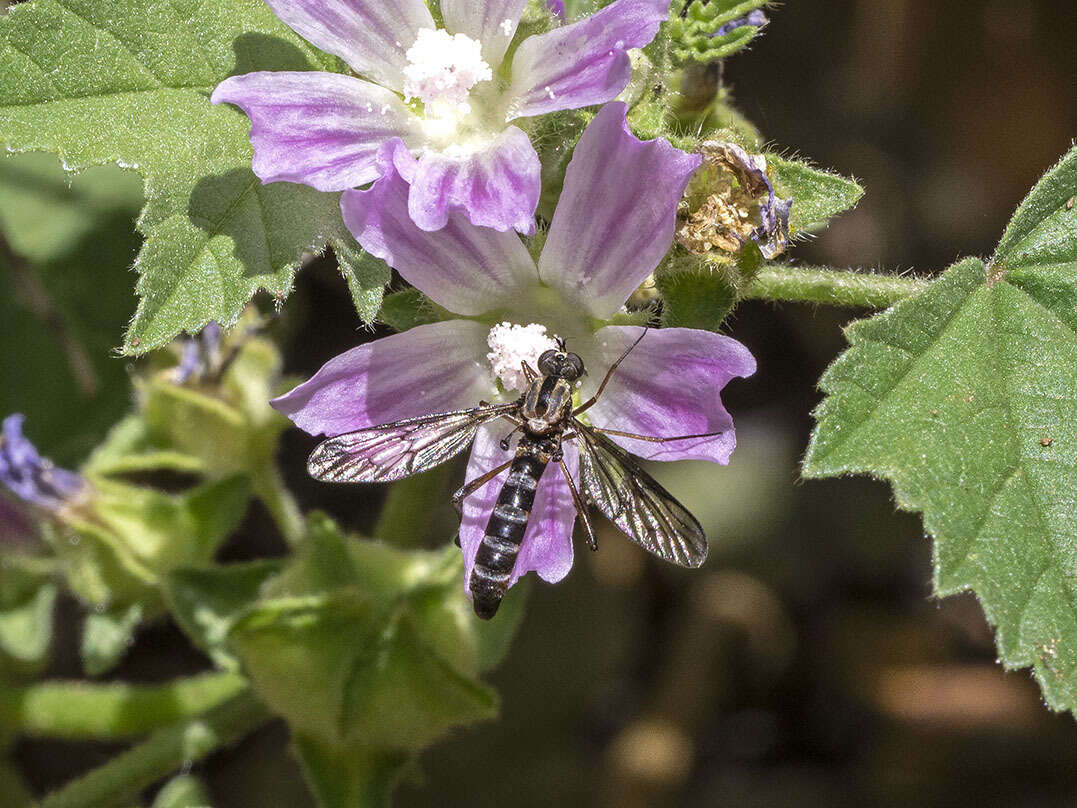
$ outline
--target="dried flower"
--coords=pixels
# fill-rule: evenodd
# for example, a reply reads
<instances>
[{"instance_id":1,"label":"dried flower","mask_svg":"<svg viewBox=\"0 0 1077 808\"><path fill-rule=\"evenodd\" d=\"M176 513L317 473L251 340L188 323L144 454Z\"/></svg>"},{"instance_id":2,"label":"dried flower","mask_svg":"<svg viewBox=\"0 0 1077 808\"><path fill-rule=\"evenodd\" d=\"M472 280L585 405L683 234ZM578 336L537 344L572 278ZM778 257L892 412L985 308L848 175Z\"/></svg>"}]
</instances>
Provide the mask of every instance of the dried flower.
<instances>
[{"instance_id":1,"label":"dried flower","mask_svg":"<svg viewBox=\"0 0 1077 808\"><path fill-rule=\"evenodd\" d=\"M693 180L681 205L677 241L694 254L705 254L714 250L732 253L738 252L749 239L756 242L765 258L770 259L784 251L788 244L788 220L793 199L778 199L768 174L765 156L759 154L751 155L733 143L707 141L700 146L705 164Z\"/></svg>"}]
</instances>

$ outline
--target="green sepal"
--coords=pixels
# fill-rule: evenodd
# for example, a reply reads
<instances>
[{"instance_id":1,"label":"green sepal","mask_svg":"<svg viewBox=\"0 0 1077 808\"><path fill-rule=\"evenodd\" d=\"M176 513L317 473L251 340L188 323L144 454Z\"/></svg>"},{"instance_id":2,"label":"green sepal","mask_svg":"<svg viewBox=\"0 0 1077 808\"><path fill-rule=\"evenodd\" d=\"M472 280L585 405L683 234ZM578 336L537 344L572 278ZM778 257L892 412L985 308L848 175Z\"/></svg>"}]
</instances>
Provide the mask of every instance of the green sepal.
<instances>
[{"instance_id":1,"label":"green sepal","mask_svg":"<svg viewBox=\"0 0 1077 808\"><path fill-rule=\"evenodd\" d=\"M139 602L113 611L91 611L85 618L80 647L83 669L87 676L94 677L107 673L118 664L134 641L134 635L143 617L143 606Z\"/></svg>"},{"instance_id":2,"label":"green sepal","mask_svg":"<svg viewBox=\"0 0 1077 808\"><path fill-rule=\"evenodd\" d=\"M724 25L743 18L751 12L767 5L767 0L695 0L685 7L683 15L677 10L685 4L677 2L670 22L668 34L673 44L672 53L681 64L695 62L704 63L726 58L749 44L760 31L760 27L747 25L738 27L723 35L716 34Z\"/></svg>"},{"instance_id":3,"label":"green sepal","mask_svg":"<svg viewBox=\"0 0 1077 808\"><path fill-rule=\"evenodd\" d=\"M416 326L438 322L443 319L443 310L436 306L417 289L410 288L386 295L379 316L382 322L399 332L404 332Z\"/></svg>"},{"instance_id":4,"label":"green sepal","mask_svg":"<svg viewBox=\"0 0 1077 808\"><path fill-rule=\"evenodd\" d=\"M276 560L260 560L246 563L213 566L177 568L166 576L163 585L163 593L170 613L193 644L209 656L217 667L226 670L239 671L239 663L227 644L228 635L235 622L257 602L264 584L282 571L284 563Z\"/></svg>"},{"instance_id":5,"label":"green sepal","mask_svg":"<svg viewBox=\"0 0 1077 808\"><path fill-rule=\"evenodd\" d=\"M169 781L158 793L152 804L151 808L211 808L211 804L207 790L198 778L190 775L180 775Z\"/></svg>"},{"instance_id":6,"label":"green sepal","mask_svg":"<svg viewBox=\"0 0 1077 808\"><path fill-rule=\"evenodd\" d=\"M373 324L377 318L384 298L385 288L392 276L392 270L384 261L360 248L351 239L337 238L330 242L338 262L339 268L345 279L357 312L364 323Z\"/></svg>"},{"instance_id":7,"label":"green sepal","mask_svg":"<svg viewBox=\"0 0 1077 808\"><path fill-rule=\"evenodd\" d=\"M53 617L58 588L49 575L43 575L12 564L0 565L0 673L11 675L28 675L38 672L46 663L53 636Z\"/></svg>"},{"instance_id":8,"label":"green sepal","mask_svg":"<svg viewBox=\"0 0 1077 808\"><path fill-rule=\"evenodd\" d=\"M766 154L767 165L778 197L784 199L792 198L789 226L791 236L815 232L825 227L829 219L846 210L853 208L863 195L864 190L856 181L814 167L804 161L787 159L773 154Z\"/></svg>"},{"instance_id":9,"label":"green sepal","mask_svg":"<svg viewBox=\"0 0 1077 808\"><path fill-rule=\"evenodd\" d=\"M393 791L413 759L411 754L401 751L381 751L368 748L360 743L344 746L335 746L302 734L297 734L291 744L319 808L389 808Z\"/></svg>"}]
</instances>

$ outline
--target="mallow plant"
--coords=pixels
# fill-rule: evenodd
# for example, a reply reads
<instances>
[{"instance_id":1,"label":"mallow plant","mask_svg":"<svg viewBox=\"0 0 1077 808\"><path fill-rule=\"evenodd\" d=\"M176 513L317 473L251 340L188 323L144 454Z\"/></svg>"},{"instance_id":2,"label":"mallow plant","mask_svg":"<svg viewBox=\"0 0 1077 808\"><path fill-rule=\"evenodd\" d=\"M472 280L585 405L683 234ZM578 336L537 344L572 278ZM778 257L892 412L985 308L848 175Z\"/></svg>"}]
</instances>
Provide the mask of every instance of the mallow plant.
<instances>
[{"instance_id":1,"label":"mallow plant","mask_svg":"<svg viewBox=\"0 0 1077 808\"><path fill-rule=\"evenodd\" d=\"M1022 200L990 258L969 257L940 272L901 276L791 264L797 244L861 198L858 183L765 147L711 69L761 37L774 13L763 0L249 0L164 4L143 0L28 0L0 18L0 139L9 153L50 152L83 190L79 201L45 222L55 243L119 239L108 215L137 220L136 309L126 333L71 340L73 364L107 362L113 344L127 357L107 426L68 468L51 462L35 446L41 412L0 413L0 742L24 736L132 742L131 748L40 800L42 807L124 805L219 748L281 717L313 797L324 807L385 804L418 755L456 727L497 718L500 697L482 678L510 652L529 573L553 586L570 574L578 547L595 544L592 516L601 513L631 542L692 572L707 559L703 529L644 461L702 460L736 465L734 417L721 400L726 386L750 385L757 361L731 314L748 298L879 309L846 329L849 345L824 375L803 477L867 474L891 481L898 507L919 512L934 547L933 581L938 596L970 590L979 598L1005 668L1031 668L1050 709L1077 708L1077 615L1072 571L1077 522L1077 150L1063 155ZM343 531L330 513L305 512L277 459L282 434L294 428L328 439L309 461L312 475L326 481L394 484L394 512L427 513L430 490L397 482L469 451L458 473L459 529L425 550ZM211 662L213 670L155 685L38 681L48 663L60 591L84 608L80 660L88 678L113 672L148 621L172 621ZM354 301L357 342L306 379L286 378L275 326L288 322L294 274L330 250L342 274L336 292ZM254 507L271 523L285 554L225 564L220 553ZM3 260L30 277L50 260L5 231ZM38 797L4 764L5 805L31 805ZM98 297L127 301L129 276L110 265ZM197 800L203 786L183 775L160 791ZM361 325L389 327L376 339L360 340Z\"/></svg>"}]
</instances>

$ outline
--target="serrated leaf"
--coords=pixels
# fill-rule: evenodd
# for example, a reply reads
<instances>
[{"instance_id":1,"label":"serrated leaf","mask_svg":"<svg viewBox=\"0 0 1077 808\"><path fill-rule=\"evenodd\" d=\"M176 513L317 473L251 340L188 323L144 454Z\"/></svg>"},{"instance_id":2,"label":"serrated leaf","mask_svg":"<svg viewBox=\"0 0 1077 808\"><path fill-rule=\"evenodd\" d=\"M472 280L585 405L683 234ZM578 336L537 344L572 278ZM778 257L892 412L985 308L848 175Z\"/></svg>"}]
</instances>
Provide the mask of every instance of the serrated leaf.
<instances>
[{"instance_id":1,"label":"serrated leaf","mask_svg":"<svg viewBox=\"0 0 1077 808\"><path fill-rule=\"evenodd\" d=\"M13 151L54 151L72 170L112 162L135 169L144 176L147 204L138 223L147 240L137 259L139 304L125 339L123 350L134 355L161 346L181 331L197 332L211 319L227 326L235 323L244 304L261 288L282 297L290 290L293 272L304 250L320 250L341 228L336 196L286 182L263 186L250 170L249 120L236 109L209 105L208 94L228 75L259 69L339 69L338 62L310 48L257 0L158 3L153 0L36 0L12 7L0 25L0 141Z\"/></svg>"},{"instance_id":2,"label":"serrated leaf","mask_svg":"<svg viewBox=\"0 0 1077 808\"><path fill-rule=\"evenodd\" d=\"M864 193L864 189L854 181L833 173L819 169L801 161L786 159L768 153L766 157L768 166L773 169L776 191L779 197L793 200L790 212L790 234L815 231L824 227L829 219L841 212L854 207Z\"/></svg>"},{"instance_id":3,"label":"serrated leaf","mask_svg":"<svg viewBox=\"0 0 1077 808\"><path fill-rule=\"evenodd\" d=\"M339 268L346 281L358 314L364 323L371 324L375 321L381 308L385 288L392 276L391 268L382 260L359 248L352 240L341 238L332 240L331 245L337 258Z\"/></svg>"},{"instance_id":4,"label":"serrated leaf","mask_svg":"<svg viewBox=\"0 0 1077 808\"><path fill-rule=\"evenodd\" d=\"M1009 668L1031 666L1049 704L1056 709L1077 709L1077 452L1077 210L1068 202L1077 191L1077 148L1048 173L1018 209L990 267L973 258L953 266L929 290L847 330L852 347L827 371L820 385L828 395L816 413L819 422L803 468L808 477L864 472L892 480L900 507L924 512L925 529L935 537L935 588L942 595L973 589L994 626L1001 660Z\"/></svg>"}]
</instances>

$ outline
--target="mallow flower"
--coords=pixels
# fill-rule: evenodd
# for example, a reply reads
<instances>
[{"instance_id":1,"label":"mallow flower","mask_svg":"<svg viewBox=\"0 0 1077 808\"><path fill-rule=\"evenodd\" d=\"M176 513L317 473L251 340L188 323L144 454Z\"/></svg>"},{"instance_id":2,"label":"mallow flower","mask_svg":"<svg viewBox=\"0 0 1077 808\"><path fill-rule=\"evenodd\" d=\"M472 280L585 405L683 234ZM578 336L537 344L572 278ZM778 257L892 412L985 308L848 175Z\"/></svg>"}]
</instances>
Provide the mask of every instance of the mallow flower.
<instances>
[{"instance_id":1,"label":"mallow flower","mask_svg":"<svg viewBox=\"0 0 1077 808\"><path fill-rule=\"evenodd\" d=\"M605 105L581 137L566 173L563 191L537 263L517 234L472 226L461 213L451 213L445 229L423 232L408 216L408 185L398 166L414 159L400 140L387 143L380 155L382 175L368 190L345 192L342 201L344 220L361 245L393 266L407 280L454 317L370 342L335 357L307 381L272 403L308 433L329 437L397 420L476 406L481 401L512 401L527 388L521 361L535 367L538 356L561 340L582 358L588 371L576 393L582 400L592 395L608 369L641 334L642 326L625 324L624 301L653 271L672 243L677 204L700 159L659 140L641 142L628 130L624 103ZM653 460L703 459L726 464L735 445L733 424L719 393L732 378L752 375L756 361L744 346L728 336L687 328L650 329L620 365L597 404L586 413L592 425L656 437L705 436L660 444L613 436L613 440L636 455ZM572 495L559 468L552 464L541 479L511 581L533 570L547 582L559 582L569 571L573 562L572 531L576 516ZM506 471L465 500L459 536L468 576ZM466 478L472 481L512 457L499 443L512 427L496 423L480 428L472 447ZM578 484L579 455L572 440L564 443L567 470Z\"/></svg>"},{"instance_id":2,"label":"mallow flower","mask_svg":"<svg viewBox=\"0 0 1077 808\"><path fill-rule=\"evenodd\" d=\"M310 43L345 60L355 75L320 72L257 72L227 78L214 90L211 101L239 105L252 121L253 170L263 182L290 181L328 192L357 188L377 178L382 173L381 146L396 137L414 158L395 172L410 186L407 211L421 230L435 230L445 226L451 211L460 209L474 225L531 234L540 193L540 161L526 133L512 121L607 102L624 90L632 72L627 50L648 45L667 16L669 0L617 0L591 16L524 39L510 50L527 0L440 0L445 28L438 28L424 0L265 0L276 15Z\"/></svg>"}]
</instances>

